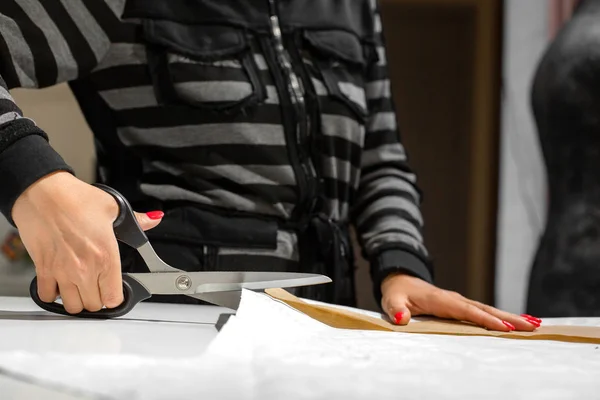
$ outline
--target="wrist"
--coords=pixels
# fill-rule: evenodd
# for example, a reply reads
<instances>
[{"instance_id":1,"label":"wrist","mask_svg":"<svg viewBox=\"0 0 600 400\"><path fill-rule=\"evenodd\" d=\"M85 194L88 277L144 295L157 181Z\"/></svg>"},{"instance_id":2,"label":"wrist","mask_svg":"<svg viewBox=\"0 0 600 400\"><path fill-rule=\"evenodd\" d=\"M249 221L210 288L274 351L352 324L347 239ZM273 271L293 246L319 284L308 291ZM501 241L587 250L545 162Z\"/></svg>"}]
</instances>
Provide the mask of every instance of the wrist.
<instances>
[{"instance_id":1,"label":"wrist","mask_svg":"<svg viewBox=\"0 0 600 400\"><path fill-rule=\"evenodd\" d=\"M52 208L58 193L67 188L72 180L77 180L70 172L62 171L56 171L44 176L33 183L26 189L21 194L16 200L12 209L12 218L18 229L19 223L27 213L43 208L48 209Z\"/></svg>"},{"instance_id":2,"label":"wrist","mask_svg":"<svg viewBox=\"0 0 600 400\"><path fill-rule=\"evenodd\" d=\"M58 153L54 150L44 138L35 134L31 134L12 143L0 153L0 181L2 185L0 192L0 211L7 219L11 225L16 226L13 216L13 210L16 200L34 184L50 174L59 171L73 172Z\"/></svg>"},{"instance_id":3,"label":"wrist","mask_svg":"<svg viewBox=\"0 0 600 400\"><path fill-rule=\"evenodd\" d=\"M395 272L391 272L381 281L381 285L382 287L385 283L390 281L391 280L396 280L400 278L410 276L406 272L398 271L393 271Z\"/></svg>"},{"instance_id":4,"label":"wrist","mask_svg":"<svg viewBox=\"0 0 600 400\"><path fill-rule=\"evenodd\" d=\"M401 284L404 282L409 282L413 280L421 280L418 278L405 272L395 271L387 275L382 281L380 287L381 293L385 296L386 291L392 286L396 286L397 284Z\"/></svg>"},{"instance_id":5,"label":"wrist","mask_svg":"<svg viewBox=\"0 0 600 400\"><path fill-rule=\"evenodd\" d=\"M382 297L382 285L386 278L391 277L387 282L395 282L400 275L419 278L425 282L433 283L432 270L432 266L430 262L401 245L394 247L389 247L378 252L370 257L373 284L373 288L375 300L379 303Z\"/></svg>"}]
</instances>

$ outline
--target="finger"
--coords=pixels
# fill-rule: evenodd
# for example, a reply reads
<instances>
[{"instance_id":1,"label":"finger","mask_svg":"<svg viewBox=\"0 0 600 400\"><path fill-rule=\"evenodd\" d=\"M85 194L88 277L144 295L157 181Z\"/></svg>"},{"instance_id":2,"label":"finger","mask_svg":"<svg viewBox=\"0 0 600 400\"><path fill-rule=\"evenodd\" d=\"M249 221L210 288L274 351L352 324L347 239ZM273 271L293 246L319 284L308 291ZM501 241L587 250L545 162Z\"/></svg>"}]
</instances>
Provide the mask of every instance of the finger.
<instances>
[{"instance_id":1,"label":"finger","mask_svg":"<svg viewBox=\"0 0 600 400\"><path fill-rule=\"evenodd\" d=\"M448 301L444 301L445 305L440 305L441 307L445 307L448 313L451 318L463 321L471 322L489 329L506 332L514 330L515 328L512 324L484 311L478 307L461 298L453 297Z\"/></svg>"},{"instance_id":2,"label":"finger","mask_svg":"<svg viewBox=\"0 0 600 400\"><path fill-rule=\"evenodd\" d=\"M102 307L103 303L101 299L98 281L94 279L85 283L85 285L79 285L78 287L80 295L81 300L84 308L88 311L93 312L99 311Z\"/></svg>"},{"instance_id":3,"label":"finger","mask_svg":"<svg viewBox=\"0 0 600 400\"><path fill-rule=\"evenodd\" d=\"M385 304L384 309L393 323L397 325L404 325L408 324L411 318L411 313L408 307L408 298L405 296L399 295L389 299L384 299Z\"/></svg>"},{"instance_id":4,"label":"finger","mask_svg":"<svg viewBox=\"0 0 600 400\"><path fill-rule=\"evenodd\" d=\"M515 330L524 331L532 331L541 325L541 320L534 317L525 318L516 315L470 299L466 298L455 292L456 297L480 309L485 312L494 316L514 326Z\"/></svg>"},{"instance_id":5,"label":"finger","mask_svg":"<svg viewBox=\"0 0 600 400\"><path fill-rule=\"evenodd\" d=\"M470 303L484 311L501 319L510 323L514 326L516 330L523 331L533 331L541 325L541 320L534 317L528 316L529 318L522 316L518 316L514 314L494 308L493 307L476 301L465 299Z\"/></svg>"},{"instance_id":6,"label":"finger","mask_svg":"<svg viewBox=\"0 0 600 400\"><path fill-rule=\"evenodd\" d=\"M48 276L38 275L37 278L37 285L38 295L41 300L46 303L50 303L55 301L58 295L58 288L56 280L52 277Z\"/></svg>"},{"instance_id":7,"label":"finger","mask_svg":"<svg viewBox=\"0 0 600 400\"><path fill-rule=\"evenodd\" d=\"M137 221L141 228L145 231L153 228L157 226L161 221L164 215L163 211L152 211L145 213L135 213Z\"/></svg>"},{"instance_id":8,"label":"finger","mask_svg":"<svg viewBox=\"0 0 600 400\"><path fill-rule=\"evenodd\" d=\"M58 286L63 305L67 312L74 314L81 312L83 309L83 304L79 292L78 288L72 282L59 281Z\"/></svg>"},{"instance_id":9,"label":"finger","mask_svg":"<svg viewBox=\"0 0 600 400\"><path fill-rule=\"evenodd\" d=\"M526 314L521 314L520 316L524 318L528 321L534 324L535 324L539 327L542 323L543 322L540 318Z\"/></svg>"},{"instance_id":10,"label":"finger","mask_svg":"<svg viewBox=\"0 0 600 400\"><path fill-rule=\"evenodd\" d=\"M107 308L116 308L124 301L123 292L120 257L117 242L113 241L107 261L108 265L102 266L101 272L98 278L98 283L101 301Z\"/></svg>"}]
</instances>

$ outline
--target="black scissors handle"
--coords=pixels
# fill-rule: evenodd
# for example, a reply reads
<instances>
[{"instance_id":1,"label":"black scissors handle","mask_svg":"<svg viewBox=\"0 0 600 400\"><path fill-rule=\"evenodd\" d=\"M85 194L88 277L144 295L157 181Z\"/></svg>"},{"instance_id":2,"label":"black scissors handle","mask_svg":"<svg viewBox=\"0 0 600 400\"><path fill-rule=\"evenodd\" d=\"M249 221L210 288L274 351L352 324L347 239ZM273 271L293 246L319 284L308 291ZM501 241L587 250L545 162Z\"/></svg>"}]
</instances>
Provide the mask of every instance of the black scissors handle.
<instances>
[{"instance_id":1,"label":"black scissors handle","mask_svg":"<svg viewBox=\"0 0 600 400\"><path fill-rule=\"evenodd\" d=\"M106 319L119 317L124 315L131 311L138 303L151 297L151 293L140 283L136 279L126 274L122 274L123 285L124 301L117 308L104 308L95 312L90 312L85 310L76 314L72 314L68 313L62 304L55 302L48 303L44 302L39 298L37 284L37 277L34 277L30 285L29 291L31 297L36 304L43 309L54 313L76 317L87 318ZM133 210L128 201L116 190L108 186L101 184L93 184L97 187L112 195L115 199L119 207L119 213L113 224L113 228L117 240L137 249L149 241L145 233L138 223Z\"/></svg>"},{"instance_id":2,"label":"black scissors handle","mask_svg":"<svg viewBox=\"0 0 600 400\"><path fill-rule=\"evenodd\" d=\"M124 196L114 189L106 185L96 183L93 185L112 195L115 199L119 207L119 214L113 224L113 229L118 240L136 249L140 247L149 241L145 233L138 223L132 207Z\"/></svg>"},{"instance_id":3,"label":"black scissors handle","mask_svg":"<svg viewBox=\"0 0 600 400\"><path fill-rule=\"evenodd\" d=\"M122 274L124 300L120 305L115 308L104 308L95 312L84 310L76 314L72 314L67 311L62 304L56 302L47 303L42 301L39 297L37 287L37 277L34 277L29 288L31 298L39 307L47 311L68 316L83 318L108 319L120 317L130 312L138 303L151 297L151 293L147 291L145 287L134 278L126 274Z\"/></svg>"}]
</instances>

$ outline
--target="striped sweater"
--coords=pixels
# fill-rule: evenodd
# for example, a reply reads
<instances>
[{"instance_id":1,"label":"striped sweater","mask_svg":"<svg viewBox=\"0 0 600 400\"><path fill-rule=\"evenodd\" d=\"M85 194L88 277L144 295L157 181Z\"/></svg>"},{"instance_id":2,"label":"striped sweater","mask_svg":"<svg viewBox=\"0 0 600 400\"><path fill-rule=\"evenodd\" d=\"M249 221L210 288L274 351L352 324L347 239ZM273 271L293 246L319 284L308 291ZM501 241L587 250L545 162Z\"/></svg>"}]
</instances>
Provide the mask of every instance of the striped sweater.
<instances>
[{"instance_id":1,"label":"striped sweater","mask_svg":"<svg viewBox=\"0 0 600 400\"><path fill-rule=\"evenodd\" d=\"M49 145L45 133L21 112L7 90L18 87L39 88L69 81L97 141L98 179L122 191L138 209L158 206L167 210L193 207L232 217L246 217L278 222L274 243L229 243L221 237L214 249L222 264L230 268L240 256L257 258L263 266L271 262L300 263L299 234L316 214L329 222L355 225L364 255L370 260L376 296L380 296L378 283L392 271L404 271L431 281L431 268L422 236L421 195L398 133L386 63L386 55L377 3L373 0L206 0L193 2L177 0L4 0L0 1L0 210L9 218L13 202L32 182L56 170L73 171ZM197 226L189 231L162 233L185 238L211 236Z\"/></svg>"}]
</instances>

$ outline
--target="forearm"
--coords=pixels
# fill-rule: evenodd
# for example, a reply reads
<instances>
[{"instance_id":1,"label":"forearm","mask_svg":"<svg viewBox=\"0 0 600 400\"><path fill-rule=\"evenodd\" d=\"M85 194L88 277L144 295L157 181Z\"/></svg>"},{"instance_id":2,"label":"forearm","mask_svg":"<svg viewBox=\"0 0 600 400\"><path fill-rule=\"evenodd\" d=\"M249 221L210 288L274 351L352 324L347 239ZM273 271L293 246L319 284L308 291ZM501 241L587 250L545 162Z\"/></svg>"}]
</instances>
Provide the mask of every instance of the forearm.
<instances>
[{"instance_id":1,"label":"forearm","mask_svg":"<svg viewBox=\"0 0 600 400\"><path fill-rule=\"evenodd\" d=\"M107 52L111 44L110 36L117 27L124 2L109 0L1 0L0 5L0 186L0 212L12 222L11 212L14 202L30 185L50 173L61 170L72 171L62 158L50 146L46 135L32 120L25 118L7 90L17 88L41 88L76 79L92 70Z\"/></svg>"},{"instance_id":2,"label":"forearm","mask_svg":"<svg viewBox=\"0 0 600 400\"><path fill-rule=\"evenodd\" d=\"M366 94L369 111L366 127L364 150L361 166L361 179L353 212L354 220L365 256L370 262L375 294L378 302L381 296L380 284L389 274L397 272L407 273L431 282L433 273L428 253L423 243L423 217L420 209L421 193L417 185L416 177L408 163L408 158L397 127L395 108L387 67L385 45L379 13L376 7L373 13L378 60L371 63L366 74Z\"/></svg>"},{"instance_id":3,"label":"forearm","mask_svg":"<svg viewBox=\"0 0 600 400\"><path fill-rule=\"evenodd\" d=\"M373 280L375 296L378 302L381 295L380 288L381 282L390 274L398 272L410 274L429 282L433 282L433 271L427 250L423 242L423 220L420 208L420 193L416 183L416 178L407 165L401 144L392 145L388 143L371 148L373 163L364 164L354 219L361 242L364 255L370 262L371 274ZM392 156L391 148L395 148L396 156Z\"/></svg>"},{"instance_id":4,"label":"forearm","mask_svg":"<svg viewBox=\"0 0 600 400\"><path fill-rule=\"evenodd\" d=\"M64 161L57 152L53 150L48 141L45 133L31 120L23 117L22 112L14 102L5 83L0 76L0 180L2 187L0 191L0 212L12 223L11 211L15 201L29 186L41 178L53 172L62 170L72 172L71 168Z\"/></svg>"}]
</instances>

